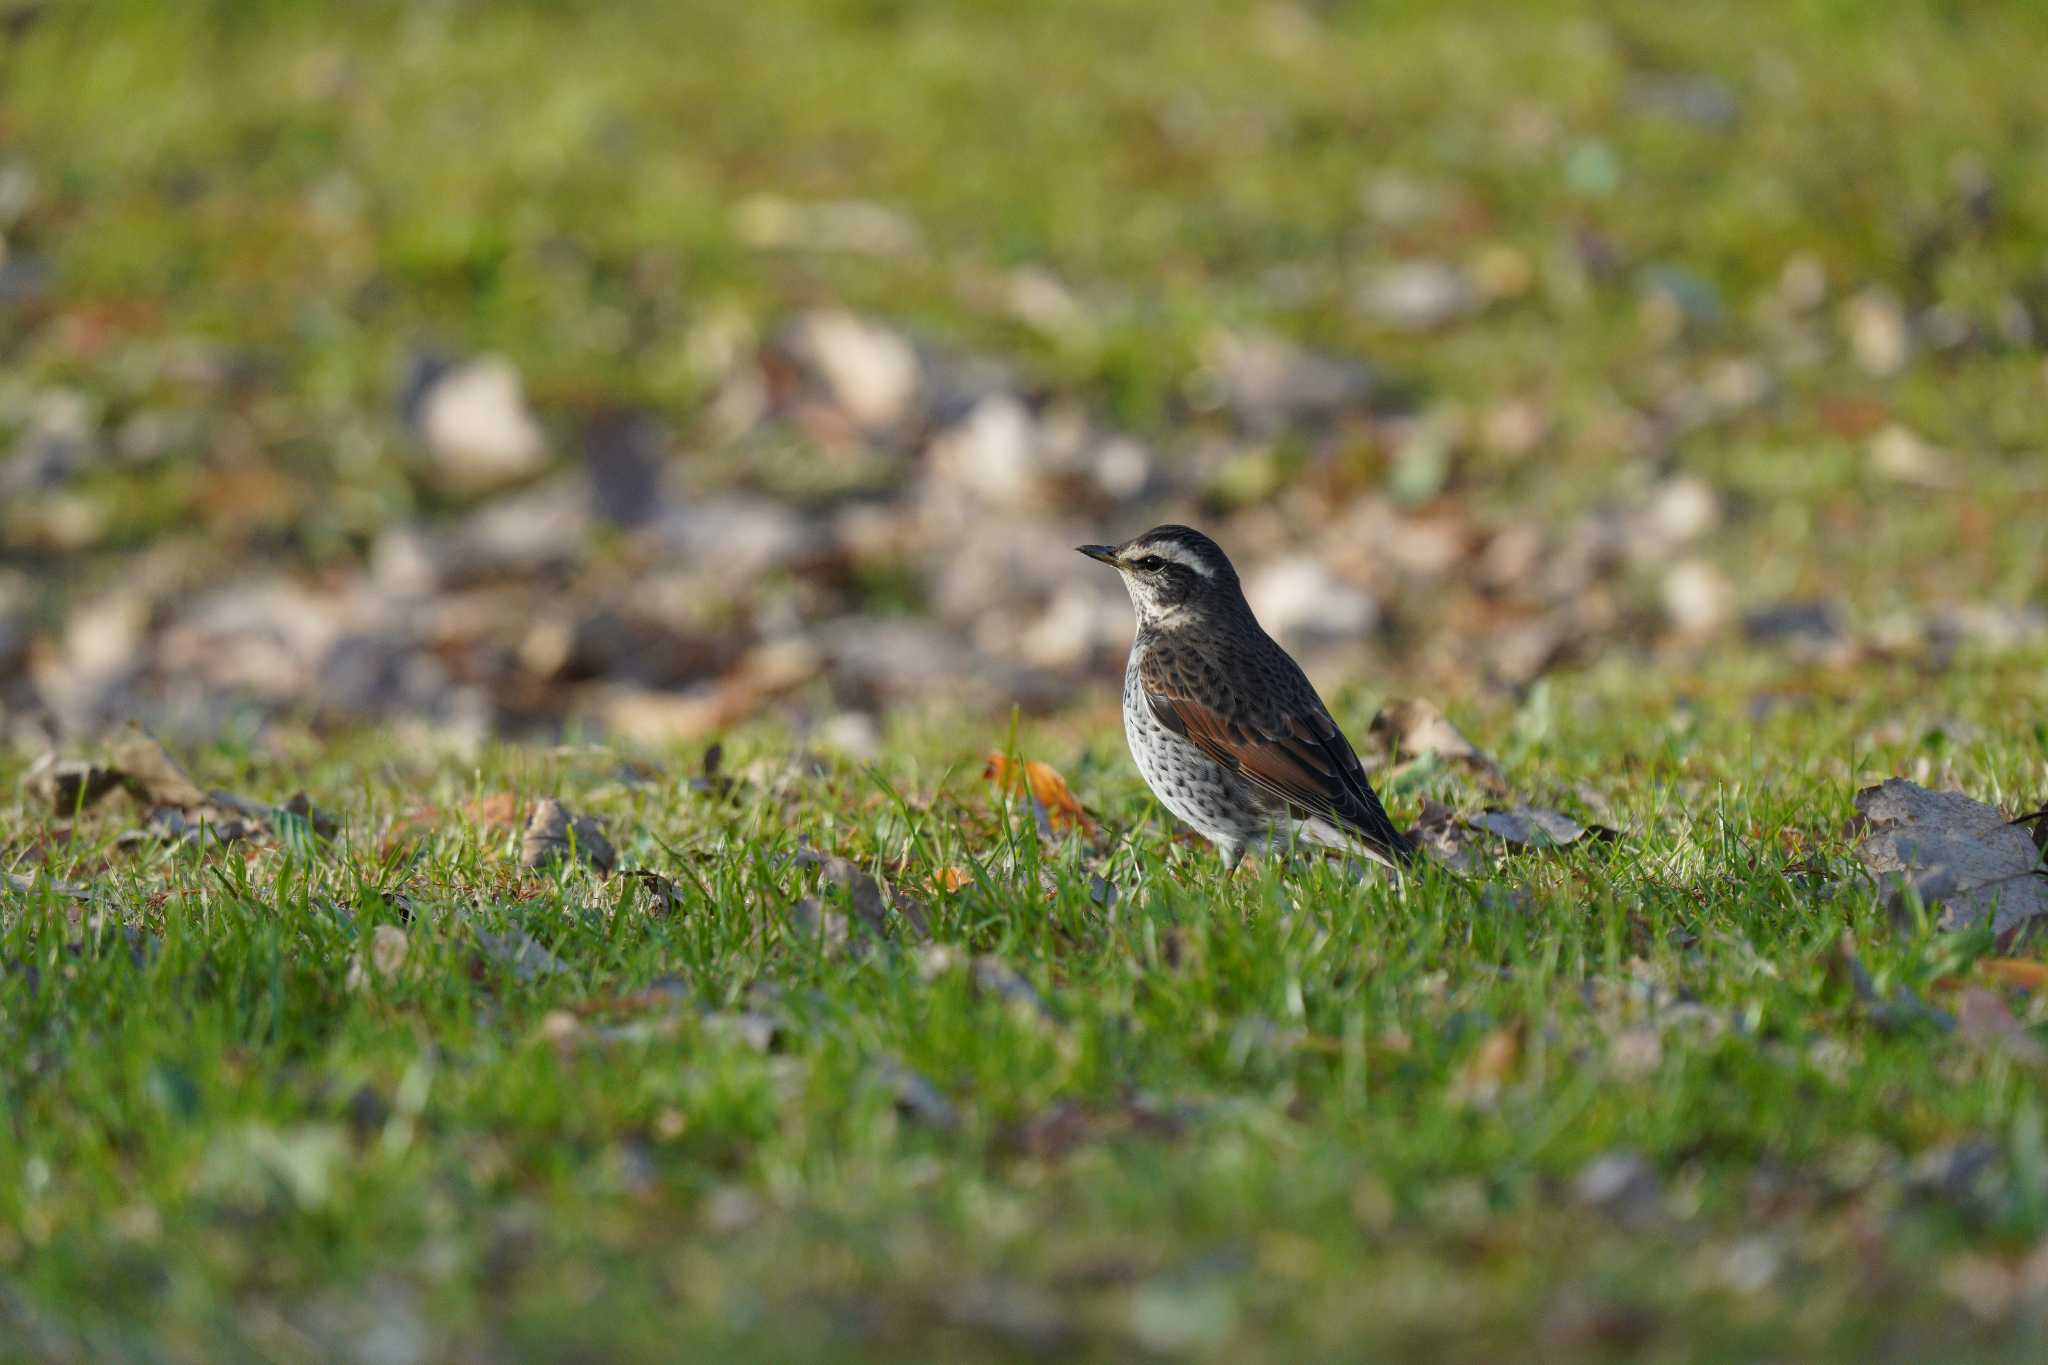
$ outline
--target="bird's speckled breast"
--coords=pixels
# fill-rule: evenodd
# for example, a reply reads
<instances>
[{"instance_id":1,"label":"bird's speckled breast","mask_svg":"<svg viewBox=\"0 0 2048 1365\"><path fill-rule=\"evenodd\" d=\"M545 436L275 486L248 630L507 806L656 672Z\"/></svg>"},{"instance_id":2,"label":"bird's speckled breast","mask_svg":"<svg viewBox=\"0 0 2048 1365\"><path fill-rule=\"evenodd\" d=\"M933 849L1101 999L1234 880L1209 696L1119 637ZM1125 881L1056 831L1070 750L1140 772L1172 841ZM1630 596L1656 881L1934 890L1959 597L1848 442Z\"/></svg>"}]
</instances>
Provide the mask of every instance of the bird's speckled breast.
<instances>
[{"instance_id":1,"label":"bird's speckled breast","mask_svg":"<svg viewBox=\"0 0 2048 1365\"><path fill-rule=\"evenodd\" d=\"M1163 726L1144 698L1139 678L1142 639L1133 649L1126 673L1122 702L1127 742L1140 771L1156 796L1173 814L1213 841L1225 844L1241 844L1261 838L1270 828L1270 818L1246 784L1186 739Z\"/></svg>"}]
</instances>

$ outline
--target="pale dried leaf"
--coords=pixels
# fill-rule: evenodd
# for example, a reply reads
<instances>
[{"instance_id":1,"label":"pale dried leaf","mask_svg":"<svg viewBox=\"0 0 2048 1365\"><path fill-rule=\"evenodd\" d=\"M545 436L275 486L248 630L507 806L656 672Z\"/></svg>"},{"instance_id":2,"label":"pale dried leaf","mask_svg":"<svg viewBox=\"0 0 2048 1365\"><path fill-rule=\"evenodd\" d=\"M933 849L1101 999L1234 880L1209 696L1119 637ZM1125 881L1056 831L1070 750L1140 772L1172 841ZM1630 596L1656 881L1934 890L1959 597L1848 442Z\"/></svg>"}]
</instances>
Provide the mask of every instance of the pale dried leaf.
<instances>
[{"instance_id":1,"label":"pale dried leaf","mask_svg":"<svg viewBox=\"0 0 2048 1365\"><path fill-rule=\"evenodd\" d=\"M2048 1060L2048 1048L2030 1034L2013 1014L1997 992L1981 986L1970 986L1963 991L1957 1003L1956 1034L1977 1047L2005 1052L2023 1062L2036 1065Z\"/></svg>"},{"instance_id":2,"label":"pale dried leaf","mask_svg":"<svg viewBox=\"0 0 2048 1365\"><path fill-rule=\"evenodd\" d=\"M112 767L118 777L147 800L155 804L191 808L209 804L209 794L195 783L167 754L158 742L131 724L117 736L111 747Z\"/></svg>"},{"instance_id":3,"label":"pale dried leaf","mask_svg":"<svg viewBox=\"0 0 2048 1365\"><path fill-rule=\"evenodd\" d=\"M1941 928L1964 928L1989 918L2000 935L2048 913L2048 876L2038 875L2043 860L2028 833L1994 807L1957 792L1936 792L1897 777L1858 793L1854 805L1869 827L1857 853L1867 870L1916 893L1923 902L1944 905Z\"/></svg>"},{"instance_id":4,"label":"pale dried leaf","mask_svg":"<svg viewBox=\"0 0 2048 1365\"><path fill-rule=\"evenodd\" d=\"M1600 826L1586 826L1555 810L1525 805L1509 808L1495 808L1462 818L1468 827L1491 835L1516 848L1544 848L1568 846L1588 837L1603 839L1616 838L1616 832Z\"/></svg>"},{"instance_id":5,"label":"pale dried leaf","mask_svg":"<svg viewBox=\"0 0 2048 1365\"><path fill-rule=\"evenodd\" d=\"M1406 762L1432 755L1473 769L1493 788L1504 791L1505 781L1497 763L1465 737L1432 701L1420 698L1391 701L1382 706L1369 725L1369 734L1381 747L1391 750L1395 762Z\"/></svg>"},{"instance_id":6,"label":"pale dried leaf","mask_svg":"<svg viewBox=\"0 0 2048 1365\"><path fill-rule=\"evenodd\" d=\"M54 816L67 817L94 804L104 796L121 787L121 775L112 769L82 760L62 760L53 752L44 754L31 768L25 779L25 787L30 796L47 804Z\"/></svg>"},{"instance_id":7,"label":"pale dried leaf","mask_svg":"<svg viewBox=\"0 0 2048 1365\"><path fill-rule=\"evenodd\" d=\"M0 885L12 892L25 896L35 893L38 889L45 888L59 896L80 901L89 899L90 892L84 886L56 879L40 879L13 873L0 873Z\"/></svg>"},{"instance_id":8,"label":"pale dried leaf","mask_svg":"<svg viewBox=\"0 0 2048 1365\"><path fill-rule=\"evenodd\" d=\"M1452 1081L1447 1097L1452 1104L1464 1107L1485 1108L1497 1103L1502 1089L1519 1060L1521 1042L1519 1030L1513 1027L1503 1027L1492 1031L1483 1038Z\"/></svg>"},{"instance_id":9,"label":"pale dried leaf","mask_svg":"<svg viewBox=\"0 0 2048 1365\"><path fill-rule=\"evenodd\" d=\"M529 869L539 869L573 855L590 864L601 874L608 874L615 864L615 850L594 818L574 815L553 798L546 798L537 803L530 814L522 839L522 864Z\"/></svg>"},{"instance_id":10,"label":"pale dried leaf","mask_svg":"<svg viewBox=\"0 0 2048 1365\"><path fill-rule=\"evenodd\" d=\"M379 976L389 977L402 970L408 955L409 944L405 931L393 925L381 924L373 931L369 961Z\"/></svg>"}]
</instances>

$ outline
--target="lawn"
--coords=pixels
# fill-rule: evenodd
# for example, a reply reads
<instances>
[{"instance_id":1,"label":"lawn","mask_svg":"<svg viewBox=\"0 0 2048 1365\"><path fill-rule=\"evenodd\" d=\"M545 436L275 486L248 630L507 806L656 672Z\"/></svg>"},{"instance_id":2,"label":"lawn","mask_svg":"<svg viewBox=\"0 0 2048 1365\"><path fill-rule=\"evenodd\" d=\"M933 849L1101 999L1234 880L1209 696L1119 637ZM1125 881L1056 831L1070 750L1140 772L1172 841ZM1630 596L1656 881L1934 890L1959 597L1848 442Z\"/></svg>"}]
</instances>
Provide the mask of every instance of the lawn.
<instances>
[{"instance_id":1,"label":"lawn","mask_svg":"<svg viewBox=\"0 0 2048 1365\"><path fill-rule=\"evenodd\" d=\"M2024 814L2048 802L2048 367L2048 10L2024 4L959 4L834 0L742 5L421 3L26 6L0 36L0 346L0 950L0 1359L29 1361L834 1359L2033 1360L2048 1321L2048 971L2028 936L1962 928L1865 874L1856 793L1894 776ZM1116 641L1012 657L1012 626L1099 570L1063 549L1197 516L1248 563L1304 551L1372 601L1343 633L1308 630L1305 658L1399 823L1527 802L1613 832L1556 848L1476 843L1471 873L1391 880L1309 853L1224 870L1144 790L1118 729ZM398 660L349 697L192 610L276 577L322 604L388 588L396 535L433 540L496 502L438 477L406 395L425 358L486 355L515 366L549 450L531 486L579 469L578 441L617 412L658 414L672 503L787 507L835 539L721 576L620 526L592 525L560 559L438 569ZM992 364L1048 430L1068 411L1145 446L1152 491L1113 501L1064 468L1033 501L960 503L859 530L947 477L945 400L916 432L850 429L778 350L825 306L898 328L932 374ZM1249 334L1372 370L1326 412L1262 424L1218 348ZM1391 753L1367 735L1383 702L1429 696L1498 768ZM976 648L972 670L849 677L854 631ZM1042 540L1061 553L969 598L950 574ZM52 795L46 754L121 767L132 789ZM553 846L526 833L545 800L592 820ZM768 417L728 418L758 346ZM1533 621L1548 648L1524 667L1495 652ZM650 683L636 671L655 647L694 661ZM140 719L180 771L141 769Z\"/></svg>"}]
</instances>

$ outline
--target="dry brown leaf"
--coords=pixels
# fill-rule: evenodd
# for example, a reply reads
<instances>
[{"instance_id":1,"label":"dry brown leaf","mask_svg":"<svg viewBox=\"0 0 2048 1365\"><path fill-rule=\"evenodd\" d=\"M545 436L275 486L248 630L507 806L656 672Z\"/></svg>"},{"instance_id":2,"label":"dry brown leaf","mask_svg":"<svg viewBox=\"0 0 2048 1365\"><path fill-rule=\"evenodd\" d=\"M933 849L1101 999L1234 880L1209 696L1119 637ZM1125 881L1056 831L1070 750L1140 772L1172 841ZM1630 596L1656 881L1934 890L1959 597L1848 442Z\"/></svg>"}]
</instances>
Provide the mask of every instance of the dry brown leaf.
<instances>
[{"instance_id":1,"label":"dry brown leaf","mask_svg":"<svg viewBox=\"0 0 2048 1365\"><path fill-rule=\"evenodd\" d=\"M615 851L595 818L575 815L551 797L540 801L533 808L522 837L522 864L529 869L539 869L572 855L588 863L601 874L608 874L615 865Z\"/></svg>"},{"instance_id":2,"label":"dry brown leaf","mask_svg":"<svg viewBox=\"0 0 2048 1365\"><path fill-rule=\"evenodd\" d=\"M1519 1061L1520 1051L1520 1033L1518 1028L1511 1026L1493 1030L1484 1037L1453 1080L1447 1097L1455 1105L1471 1107L1489 1107L1497 1102L1501 1091Z\"/></svg>"},{"instance_id":3,"label":"dry brown leaf","mask_svg":"<svg viewBox=\"0 0 2048 1365\"><path fill-rule=\"evenodd\" d=\"M2024 959L1984 959L1976 963L1979 973L2004 986L2032 991L2048 986L2048 963Z\"/></svg>"},{"instance_id":4,"label":"dry brown leaf","mask_svg":"<svg viewBox=\"0 0 2048 1365\"><path fill-rule=\"evenodd\" d=\"M81 760L61 760L52 752L43 755L31 768L25 779L26 789L31 796L47 803L54 815L65 818L94 804L104 796L121 787L121 774L110 769Z\"/></svg>"},{"instance_id":5,"label":"dry brown leaf","mask_svg":"<svg viewBox=\"0 0 2048 1365\"><path fill-rule=\"evenodd\" d=\"M766 643L747 653L727 678L686 692L632 687L597 687L604 721L612 733L644 743L665 744L688 741L723 732L756 712L764 704L791 691L814 678L825 666L824 657L814 645L799 639Z\"/></svg>"},{"instance_id":6,"label":"dry brown leaf","mask_svg":"<svg viewBox=\"0 0 2048 1365\"><path fill-rule=\"evenodd\" d=\"M123 729L111 746L112 764L117 776L153 804L191 808L209 804L209 794L195 783L167 754L156 740L132 724Z\"/></svg>"},{"instance_id":7,"label":"dry brown leaf","mask_svg":"<svg viewBox=\"0 0 2048 1365\"><path fill-rule=\"evenodd\" d=\"M1369 735L1383 748L1390 750L1394 762L1406 762L1432 755L1473 769L1490 788L1505 790L1505 780L1496 762L1473 744L1432 702L1420 698L1391 701L1382 706L1369 725Z\"/></svg>"},{"instance_id":8,"label":"dry brown leaf","mask_svg":"<svg viewBox=\"0 0 2048 1365\"><path fill-rule=\"evenodd\" d=\"M1028 784L1030 796L1045 813L1049 825L1055 832L1071 827L1079 828L1083 833L1093 835L1097 826L1073 795L1062 775L1050 765L1036 760L1026 760L1022 765L1022 782ZM1016 769L1007 756L999 752L990 752L983 776L1006 792L1016 791L1021 782Z\"/></svg>"},{"instance_id":9,"label":"dry brown leaf","mask_svg":"<svg viewBox=\"0 0 2048 1365\"><path fill-rule=\"evenodd\" d=\"M519 827L521 822L522 803L516 795L506 792L495 792L467 801L461 808L462 813L474 824L485 829L510 829ZM433 818L439 815L431 806L419 813L422 818Z\"/></svg>"}]
</instances>

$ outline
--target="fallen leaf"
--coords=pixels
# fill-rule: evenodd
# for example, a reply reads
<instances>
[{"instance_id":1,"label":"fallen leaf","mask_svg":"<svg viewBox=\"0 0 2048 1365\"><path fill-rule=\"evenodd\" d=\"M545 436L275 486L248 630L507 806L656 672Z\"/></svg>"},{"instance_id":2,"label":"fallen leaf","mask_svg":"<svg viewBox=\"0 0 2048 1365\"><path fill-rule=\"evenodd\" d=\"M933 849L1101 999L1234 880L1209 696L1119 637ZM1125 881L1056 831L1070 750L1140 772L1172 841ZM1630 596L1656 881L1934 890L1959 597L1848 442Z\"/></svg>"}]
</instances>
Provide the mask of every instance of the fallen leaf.
<instances>
[{"instance_id":1,"label":"fallen leaf","mask_svg":"<svg viewBox=\"0 0 2048 1365\"><path fill-rule=\"evenodd\" d=\"M25 779L26 790L32 797L45 802L56 816L67 817L94 804L104 796L122 787L121 775L109 768L82 760L61 760L52 752L43 755L31 768Z\"/></svg>"},{"instance_id":2,"label":"fallen leaf","mask_svg":"<svg viewBox=\"0 0 2048 1365\"><path fill-rule=\"evenodd\" d=\"M968 869L957 866L948 866L929 879L928 883L933 889L949 893L955 893L974 883L974 876Z\"/></svg>"},{"instance_id":3,"label":"fallen leaf","mask_svg":"<svg viewBox=\"0 0 2048 1365\"><path fill-rule=\"evenodd\" d=\"M277 809L277 813L300 820L321 838L333 838L339 831L339 822L312 806L308 795L302 791L295 794Z\"/></svg>"},{"instance_id":4,"label":"fallen leaf","mask_svg":"<svg viewBox=\"0 0 2048 1365\"><path fill-rule=\"evenodd\" d=\"M929 930L924 906L914 898L900 891L886 897L878 879L849 859L808 850L797 855L798 864L820 866L823 883L839 888L844 892L857 920L875 937L885 939L896 936L889 914L892 908L908 930L908 937L923 939Z\"/></svg>"},{"instance_id":5,"label":"fallen leaf","mask_svg":"<svg viewBox=\"0 0 2048 1365\"><path fill-rule=\"evenodd\" d=\"M2036 847L2044 856L2048 856L2048 805L2027 815L2017 817L2012 823L2017 826L2030 826L2032 839Z\"/></svg>"},{"instance_id":6,"label":"fallen leaf","mask_svg":"<svg viewBox=\"0 0 2048 1365\"><path fill-rule=\"evenodd\" d=\"M1050 765L1036 760L1027 760L1022 765L1022 782L1028 785L1030 797L1044 816L1051 829L1056 832L1071 826L1093 836L1096 825L1074 796L1062 775ZM990 752L983 776L1005 792L1015 792L1020 784L1017 768L1005 754Z\"/></svg>"},{"instance_id":7,"label":"fallen leaf","mask_svg":"<svg viewBox=\"0 0 2048 1365\"><path fill-rule=\"evenodd\" d=\"M1055 1016L1041 995L1021 973L993 954L980 954L970 957L952 944L931 944L922 949L916 959L920 978L929 981L948 972L963 969L967 971L977 994L995 997L1025 1016L1044 1021L1053 1020Z\"/></svg>"},{"instance_id":8,"label":"fallen leaf","mask_svg":"<svg viewBox=\"0 0 2048 1365\"><path fill-rule=\"evenodd\" d=\"M950 1288L939 1304L940 1311L951 1324L1011 1343L1017 1347L1038 1354L1052 1353L1070 1341L1074 1330L1056 1296L1028 1282L1005 1279L981 1279Z\"/></svg>"},{"instance_id":9,"label":"fallen leaf","mask_svg":"<svg viewBox=\"0 0 2048 1365\"><path fill-rule=\"evenodd\" d=\"M539 869L572 855L587 862L601 874L608 874L615 865L615 850L603 833L601 825L592 817L574 815L553 798L546 798L534 805L522 838L522 864L529 869Z\"/></svg>"},{"instance_id":10,"label":"fallen leaf","mask_svg":"<svg viewBox=\"0 0 2048 1365\"><path fill-rule=\"evenodd\" d=\"M2048 986L2048 963L2024 959L1983 959L1976 964L1978 971L2000 985L2032 991Z\"/></svg>"},{"instance_id":11,"label":"fallen leaf","mask_svg":"<svg viewBox=\"0 0 2048 1365\"><path fill-rule=\"evenodd\" d=\"M118 735L111 748L112 767L120 780L145 799L155 804L189 809L209 804L209 794L195 783L167 754L156 740L131 724Z\"/></svg>"},{"instance_id":12,"label":"fallen leaf","mask_svg":"<svg viewBox=\"0 0 2048 1365\"><path fill-rule=\"evenodd\" d=\"M1494 808L1463 818L1463 823L1470 828L1490 834L1517 848L1543 848L1568 846L1586 838L1606 840L1618 837L1618 832L1603 826L1585 826L1557 811L1524 805L1509 808Z\"/></svg>"},{"instance_id":13,"label":"fallen leaf","mask_svg":"<svg viewBox=\"0 0 2048 1365\"><path fill-rule=\"evenodd\" d=\"M1411 841L1428 853L1433 860L1459 874L1472 875L1480 871L1480 855L1474 841L1451 807L1441 802L1425 797L1416 824L1409 833Z\"/></svg>"},{"instance_id":14,"label":"fallen leaf","mask_svg":"<svg viewBox=\"0 0 2048 1365\"><path fill-rule=\"evenodd\" d=\"M46 888L56 895L71 899L84 900L89 899L89 893L85 887L72 883L54 879L38 879L11 873L0 874L0 885L17 894L26 896L34 892L40 887Z\"/></svg>"},{"instance_id":15,"label":"fallen leaf","mask_svg":"<svg viewBox=\"0 0 2048 1365\"><path fill-rule=\"evenodd\" d=\"M1870 872L1918 895L1923 903L1944 905L1940 928L1962 928L1991 917L1994 930L2001 934L2048 913L2048 876L2041 875L2042 856L2027 833L1994 807L1955 791L1936 792L1896 777L1858 793L1854 805L1869 827L1856 853Z\"/></svg>"},{"instance_id":16,"label":"fallen leaf","mask_svg":"<svg viewBox=\"0 0 2048 1365\"><path fill-rule=\"evenodd\" d=\"M1956 1031L1958 1036L1981 1048L2003 1051L2020 1061L2033 1066L2048 1060L2048 1047L2032 1036L2013 1014L1997 992L1980 985L1965 988L1957 1002Z\"/></svg>"},{"instance_id":17,"label":"fallen leaf","mask_svg":"<svg viewBox=\"0 0 2048 1365\"><path fill-rule=\"evenodd\" d=\"M706 1011L699 1022L707 1034L732 1039L757 1052L766 1053L773 1051L782 1038L784 1031L781 1021L773 1015L753 1010Z\"/></svg>"},{"instance_id":18,"label":"fallen leaf","mask_svg":"<svg viewBox=\"0 0 2048 1365\"><path fill-rule=\"evenodd\" d=\"M1369 736L1390 752L1395 762L1408 762L1432 755L1474 769L1491 788L1505 790L1505 780L1496 762L1470 742L1435 704L1425 699L1393 700L1382 706L1369 725Z\"/></svg>"},{"instance_id":19,"label":"fallen leaf","mask_svg":"<svg viewBox=\"0 0 2048 1365\"><path fill-rule=\"evenodd\" d=\"M392 924L377 925L373 933L370 954L371 965L380 976L390 977L401 970L408 956L409 944L405 931Z\"/></svg>"},{"instance_id":20,"label":"fallen leaf","mask_svg":"<svg viewBox=\"0 0 2048 1365\"><path fill-rule=\"evenodd\" d=\"M1452 1104L1463 1107L1485 1108L1496 1103L1503 1087L1518 1062L1520 1053L1520 1030L1511 1026L1493 1030L1484 1037L1453 1079L1447 1097Z\"/></svg>"},{"instance_id":21,"label":"fallen leaf","mask_svg":"<svg viewBox=\"0 0 2048 1365\"><path fill-rule=\"evenodd\" d=\"M789 937L800 940L810 940L828 953L843 948L850 942L850 927L846 916L825 906L815 897L805 896L791 906L788 915Z\"/></svg>"},{"instance_id":22,"label":"fallen leaf","mask_svg":"<svg viewBox=\"0 0 2048 1365\"><path fill-rule=\"evenodd\" d=\"M1656 1212L1660 1201L1660 1182L1655 1167L1639 1153L1625 1150L1610 1150L1594 1158L1581 1168L1573 1182L1574 1193L1580 1204L1610 1213L1626 1221L1642 1221Z\"/></svg>"},{"instance_id":23,"label":"fallen leaf","mask_svg":"<svg viewBox=\"0 0 2048 1365\"><path fill-rule=\"evenodd\" d=\"M482 828L518 828L520 823L522 804L517 796L508 792L496 792L472 799L461 807L463 814L473 823ZM428 807L425 813L430 817L435 813Z\"/></svg>"},{"instance_id":24,"label":"fallen leaf","mask_svg":"<svg viewBox=\"0 0 2048 1365\"><path fill-rule=\"evenodd\" d=\"M619 873L622 882L621 909L634 884L644 887L652 908L662 913L672 913L681 907L681 898L675 883L667 877L647 869L630 869Z\"/></svg>"}]
</instances>

